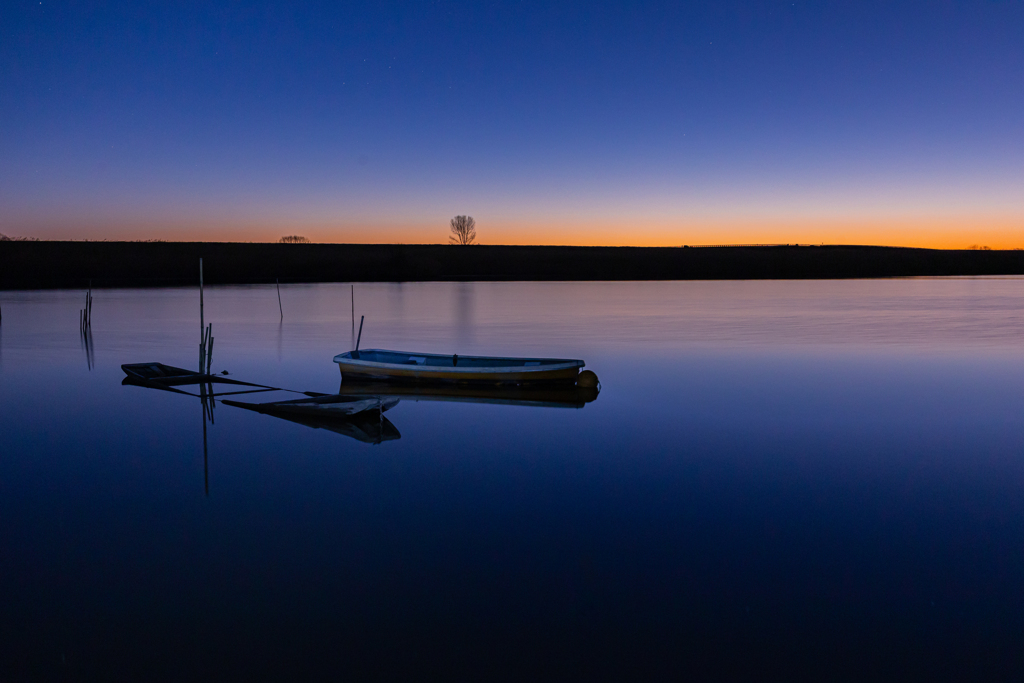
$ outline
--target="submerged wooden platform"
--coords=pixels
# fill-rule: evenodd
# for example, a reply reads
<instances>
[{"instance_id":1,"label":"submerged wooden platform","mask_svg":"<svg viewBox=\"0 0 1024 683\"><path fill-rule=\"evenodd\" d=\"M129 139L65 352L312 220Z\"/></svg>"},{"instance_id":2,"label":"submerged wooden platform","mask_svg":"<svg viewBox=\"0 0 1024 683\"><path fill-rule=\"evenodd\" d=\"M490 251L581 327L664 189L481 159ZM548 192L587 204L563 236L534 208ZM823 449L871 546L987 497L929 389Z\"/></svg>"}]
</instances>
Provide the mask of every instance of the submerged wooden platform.
<instances>
[{"instance_id":1,"label":"submerged wooden platform","mask_svg":"<svg viewBox=\"0 0 1024 683\"><path fill-rule=\"evenodd\" d=\"M353 438L364 443L376 444L401 438L400 431L382 414L399 403L397 399L385 399L375 396L333 396L264 403L253 403L224 399L221 403L282 419L316 429L322 429Z\"/></svg>"}]
</instances>

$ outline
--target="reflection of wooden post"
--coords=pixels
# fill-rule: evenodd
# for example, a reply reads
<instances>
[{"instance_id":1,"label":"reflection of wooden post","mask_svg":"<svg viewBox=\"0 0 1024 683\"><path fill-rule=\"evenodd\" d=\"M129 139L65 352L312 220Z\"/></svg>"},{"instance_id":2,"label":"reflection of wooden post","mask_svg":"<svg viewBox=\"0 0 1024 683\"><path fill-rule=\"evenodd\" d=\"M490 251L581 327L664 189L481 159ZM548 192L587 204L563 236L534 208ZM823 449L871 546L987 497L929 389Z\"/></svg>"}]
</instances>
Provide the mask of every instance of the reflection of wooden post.
<instances>
[{"instance_id":1,"label":"reflection of wooden post","mask_svg":"<svg viewBox=\"0 0 1024 683\"><path fill-rule=\"evenodd\" d=\"M205 392L205 385L200 384L201 401L203 410L203 437L204 459L204 482L205 494L208 496L209 491L208 486L208 459L207 436L207 428L206 424L207 418L207 408Z\"/></svg>"},{"instance_id":2,"label":"reflection of wooden post","mask_svg":"<svg viewBox=\"0 0 1024 683\"><path fill-rule=\"evenodd\" d=\"M201 335L199 372L202 373L204 368L206 339L205 340L206 329L204 317L203 282L203 260L201 257L199 260L200 298Z\"/></svg>"}]
</instances>

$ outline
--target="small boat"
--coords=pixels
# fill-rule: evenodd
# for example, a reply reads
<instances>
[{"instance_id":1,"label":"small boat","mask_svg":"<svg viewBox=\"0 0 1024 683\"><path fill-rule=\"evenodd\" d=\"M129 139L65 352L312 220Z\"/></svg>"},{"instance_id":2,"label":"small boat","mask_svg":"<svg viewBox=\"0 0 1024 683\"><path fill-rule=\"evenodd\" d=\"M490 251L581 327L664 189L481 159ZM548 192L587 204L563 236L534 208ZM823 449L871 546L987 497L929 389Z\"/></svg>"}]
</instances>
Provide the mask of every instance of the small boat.
<instances>
[{"instance_id":1,"label":"small boat","mask_svg":"<svg viewBox=\"0 0 1024 683\"><path fill-rule=\"evenodd\" d=\"M367 382L485 384L494 385L513 385L539 383L558 383L575 384L585 361L570 359L490 357L429 354L376 349L355 350L337 355L333 359L339 366L343 381Z\"/></svg>"}]
</instances>

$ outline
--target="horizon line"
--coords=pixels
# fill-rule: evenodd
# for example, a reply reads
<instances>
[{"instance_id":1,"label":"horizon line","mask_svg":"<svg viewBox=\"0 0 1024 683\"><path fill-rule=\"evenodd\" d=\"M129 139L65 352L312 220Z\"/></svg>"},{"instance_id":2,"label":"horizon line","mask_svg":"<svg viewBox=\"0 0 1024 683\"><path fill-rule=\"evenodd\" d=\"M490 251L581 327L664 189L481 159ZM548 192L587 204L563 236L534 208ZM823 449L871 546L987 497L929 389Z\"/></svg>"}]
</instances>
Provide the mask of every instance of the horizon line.
<instances>
[{"instance_id":1,"label":"horizon line","mask_svg":"<svg viewBox=\"0 0 1024 683\"><path fill-rule=\"evenodd\" d=\"M775 248L782 247L805 248L855 248L908 249L946 251L1024 251L1024 247L993 247L975 244L964 247L931 247L900 245L857 243L735 243L654 245L619 244L615 245L601 244L516 244L512 243L490 244L475 243L467 245L454 244L447 242L334 242L307 240L295 242L255 240L182 240L155 238L149 239L98 239L90 238L68 239L56 239L0 235L0 243L8 242L85 243L135 244L141 243L194 244L258 244L288 246L350 246L371 247L375 246L510 247L543 248L570 248L579 249L596 248L613 249L620 248L643 249L712 248Z\"/></svg>"}]
</instances>

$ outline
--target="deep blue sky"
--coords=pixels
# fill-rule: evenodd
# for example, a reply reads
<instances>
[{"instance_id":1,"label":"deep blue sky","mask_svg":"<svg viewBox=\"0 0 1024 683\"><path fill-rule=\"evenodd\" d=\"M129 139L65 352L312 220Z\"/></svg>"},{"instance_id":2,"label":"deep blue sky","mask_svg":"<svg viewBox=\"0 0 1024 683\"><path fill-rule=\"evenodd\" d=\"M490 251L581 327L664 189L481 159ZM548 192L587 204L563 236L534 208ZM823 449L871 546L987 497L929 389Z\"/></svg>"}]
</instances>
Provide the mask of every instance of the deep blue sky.
<instances>
[{"instance_id":1,"label":"deep blue sky","mask_svg":"<svg viewBox=\"0 0 1024 683\"><path fill-rule=\"evenodd\" d=\"M476 216L483 242L519 241L626 243L728 241L998 242L1024 232L1024 2L496 3L423 2L389 3L78 3L7 0L0 9L0 231L42 236L266 239L297 231L333 241L444 241L448 217L461 212Z\"/></svg>"}]
</instances>

